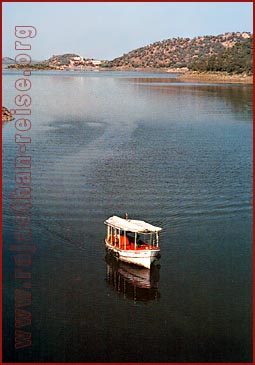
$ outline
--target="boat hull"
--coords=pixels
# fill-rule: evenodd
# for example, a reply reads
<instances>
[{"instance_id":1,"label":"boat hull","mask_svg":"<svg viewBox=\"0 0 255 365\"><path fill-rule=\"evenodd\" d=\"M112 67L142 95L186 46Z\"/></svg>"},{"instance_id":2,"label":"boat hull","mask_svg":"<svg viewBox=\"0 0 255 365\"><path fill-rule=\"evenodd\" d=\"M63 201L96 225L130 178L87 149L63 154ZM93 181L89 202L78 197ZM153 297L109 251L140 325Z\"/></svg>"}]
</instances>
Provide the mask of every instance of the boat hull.
<instances>
[{"instance_id":1,"label":"boat hull","mask_svg":"<svg viewBox=\"0 0 255 365\"><path fill-rule=\"evenodd\" d=\"M123 250L117 247L112 246L105 238L105 245L107 250L111 253L118 259L122 261L144 267L148 269L150 269L152 263L159 259L159 255L160 249L156 249L136 250Z\"/></svg>"}]
</instances>

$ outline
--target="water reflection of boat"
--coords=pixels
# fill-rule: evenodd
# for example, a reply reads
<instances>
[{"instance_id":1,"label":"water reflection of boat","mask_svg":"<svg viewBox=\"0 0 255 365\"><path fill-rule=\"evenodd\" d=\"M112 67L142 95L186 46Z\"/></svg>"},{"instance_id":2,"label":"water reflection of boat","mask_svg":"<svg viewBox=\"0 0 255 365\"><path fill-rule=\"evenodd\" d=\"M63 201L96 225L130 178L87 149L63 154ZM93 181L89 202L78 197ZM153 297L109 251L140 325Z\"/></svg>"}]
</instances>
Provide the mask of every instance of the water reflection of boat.
<instances>
[{"instance_id":1,"label":"water reflection of boat","mask_svg":"<svg viewBox=\"0 0 255 365\"><path fill-rule=\"evenodd\" d=\"M159 275L160 265L152 265L151 270L116 260L112 255L108 253L105 258L107 265L106 280L112 287L126 298L131 299L135 301L141 301L145 302L153 300L157 300L160 298L159 287Z\"/></svg>"}]
</instances>

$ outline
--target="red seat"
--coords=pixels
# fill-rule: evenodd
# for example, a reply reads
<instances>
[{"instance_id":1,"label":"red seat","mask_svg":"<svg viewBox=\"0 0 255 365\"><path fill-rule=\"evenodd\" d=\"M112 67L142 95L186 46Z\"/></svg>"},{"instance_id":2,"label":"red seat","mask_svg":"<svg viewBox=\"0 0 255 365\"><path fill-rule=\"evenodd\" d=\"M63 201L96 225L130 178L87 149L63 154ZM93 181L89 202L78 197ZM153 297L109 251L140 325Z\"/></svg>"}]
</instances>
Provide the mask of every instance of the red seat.
<instances>
[{"instance_id":1,"label":"red seat","mask_svg":"<svg viewBox=\"0 0 255 365\"><path fill-rule=\"evenodd\" d=\"M126 248L127 250L130 243L128 237L122 236L120 236L120 247L121 249L125 249Z\"/></svg>"}]
</instances>

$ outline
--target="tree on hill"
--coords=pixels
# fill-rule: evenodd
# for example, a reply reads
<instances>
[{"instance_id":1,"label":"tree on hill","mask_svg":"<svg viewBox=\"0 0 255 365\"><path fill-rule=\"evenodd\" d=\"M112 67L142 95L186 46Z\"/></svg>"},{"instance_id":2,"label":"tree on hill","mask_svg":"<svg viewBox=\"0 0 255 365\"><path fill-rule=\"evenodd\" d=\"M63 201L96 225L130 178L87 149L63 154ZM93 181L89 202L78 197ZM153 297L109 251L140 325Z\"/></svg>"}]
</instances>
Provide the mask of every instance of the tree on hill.
<instances>
[{"instance_id":1,"label":"tree on hill","mask_svg":"<svg viewBox=\"0 0 255 365\"><path fill-rule=\"evenodd\" d=\"M253 62L252 58L253 52L253 36L251 38L236 42L236 43L232 48L228 48L218 54L215 54L209 57L204 57L193 62L190 69L197 71L218 71L232 73L243 73L252 74L253 68Z\"/></svg>"}]
</instances>

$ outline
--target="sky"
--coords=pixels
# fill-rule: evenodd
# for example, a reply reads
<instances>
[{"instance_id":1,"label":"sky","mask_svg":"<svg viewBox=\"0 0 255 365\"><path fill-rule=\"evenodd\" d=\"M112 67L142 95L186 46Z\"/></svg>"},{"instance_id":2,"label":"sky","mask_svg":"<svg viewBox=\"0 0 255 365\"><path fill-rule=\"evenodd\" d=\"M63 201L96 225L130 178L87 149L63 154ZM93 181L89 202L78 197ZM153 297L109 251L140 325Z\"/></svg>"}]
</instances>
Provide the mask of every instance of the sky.
<instances>
[{"instance_id":1,"label":"sky","mask_svg":"<svg viewBox=\"0 0 255 365\"><path fill-rule=\"evenodd\" d=\"M16 38L14 32L15 26L25 26L31 25L37 28L37 34L35 38L28 40L31 45L30 57L35 60L43 60L55 55L67 53L74 53L84 57L105 60L109 60L127 53L132 50L164 39L182 37L192 38L197 36L222 34L226 32L243 31L252 32L252 2L157 2L153 3L149 2L138 3L116 2L99 3L93 2L40 2L34 3L18 2L3 2L3 32L2 47L3 55L14 58L18 53L14 47Z\"/></svg>"}]
</instances>

